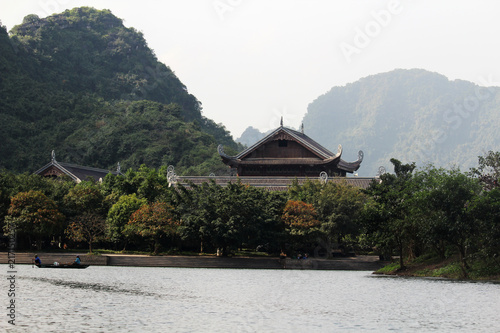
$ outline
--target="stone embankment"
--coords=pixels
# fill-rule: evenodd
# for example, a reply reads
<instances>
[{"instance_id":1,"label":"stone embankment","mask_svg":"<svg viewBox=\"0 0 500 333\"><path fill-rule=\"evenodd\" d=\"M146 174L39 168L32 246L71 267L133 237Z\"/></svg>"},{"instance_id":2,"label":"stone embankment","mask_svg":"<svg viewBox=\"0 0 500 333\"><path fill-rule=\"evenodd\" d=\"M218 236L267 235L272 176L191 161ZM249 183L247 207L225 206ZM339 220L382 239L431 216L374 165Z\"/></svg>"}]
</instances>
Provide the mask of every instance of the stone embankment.
<instances>
[{"instance_id":1,"label":"stone embankment","mask_svg":"<svg viewBox=\"0 0 500 333\"><path fill-rule=\"evenodd\" d=\"M305 260L289 259L282 259L271 257L227 257L205 256L159 256L137 255L107 254L101 255L79 255L83 264L106 266L170 267L199 268L228 268L251 269L300 269L323 270L366 270L375 271L383 266L376 256L360 256L344 258L338 258L330 260L310 258ZM64 263L72 263L77 255L74 253L43 253L38 253L43 263L47 264L55 262ZM15 253L15 264L31 264L35 253ZM8 263L8 256L6 252L0 253L0 264L4 264Z\"/></svg>"}]
</instances>

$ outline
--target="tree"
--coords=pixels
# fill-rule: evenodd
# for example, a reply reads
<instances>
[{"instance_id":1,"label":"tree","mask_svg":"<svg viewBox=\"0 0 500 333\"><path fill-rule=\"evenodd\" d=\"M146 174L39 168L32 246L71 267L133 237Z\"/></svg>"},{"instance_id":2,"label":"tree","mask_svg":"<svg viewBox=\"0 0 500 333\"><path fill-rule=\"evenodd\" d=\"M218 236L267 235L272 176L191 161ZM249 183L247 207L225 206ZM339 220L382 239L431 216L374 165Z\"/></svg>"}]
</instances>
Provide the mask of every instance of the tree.
<instances>
[{"instance_id":1,"label":"tree","mask_svg":"<svg viewBox=\"0 0 500 333\"><path fill-rule=\"evenodd\" d=\"M283 212L282 219L283 223L297 232L295 233L300 233L311 228L317 227L320 225L320 221L317 220L317 212L312 204L308 204L302 201L297 201L289 200L286 204Z\"/></svg>"},{"instance_id":2,"label":"tree","mask_svg":"<svg viewBox=\"0 0 500 333\"><path fill-rule=\"evenodd\" d=\"M183 220L182 224L179 229L180 235L184 241L192 241L199 244L199 248L201 253L206 251L210 246L219 247L219 237L216 237L214 222L217 218L216 207L218 204L216 200L220 197L221 187L217 185L213 181L209 183L203 183L200 187L194 184L190 184L190 189L180 186L176 196L177 205ZM218 228L219 234L224 229Z\"/></svg>"},{"instance_id":3,"label":"tree","mask_svg":"<svg viewBox=\"0 0 500 333\"><path fill-rule=\"evenodd\" d=\"M317 209L319 217L321 221L321 230L328 240L327 244L336 243L342 248L346 249L354 244L348 244L347 238L351 241L360 234L360 218L364 205L367 200L367 196L358 188L345 184L336 184L332 182L326 184L322 187L315 205Z\"/></svg>"},{"instance_id":4,"label":"tree","mask_svg":"<svg viewBox=\"0 0 500 333\"><path fill-rule=\"evenodd\" d=\"M424 182L432 184L418 194L422 198L421 202L426 203L419 207L425 211L429 211L440 218L431 220L431 227L427 232L431 233L431 237L443 239L457 248L460 257L460 261L464 276L467 276L467 269L469 268L467 262L468 248L470 248L478 234L478 230L476 222L472 214L471 205L474 199L480 192L481 188L479 182L456 169L449 170L439 169L428 171L425 177L429 178Z\"/></svg>"},{"instance_id":5,"label":"tree","mask_svg":"<svg viewBox=\"0 0 500 333\"><path fill-rule=\"evenodd\" d=\"M4 228L4 219L8 212L10 206L12 193L16 182L16 178L14 174L10 172L6 171L0 171L0 228Z\"/></svg>"},{"instance_id":6,"label":"tree","mask_svg":"<svg viewBox=\"0 0 500 333\"><path fill-rule=\"evenodd\" d=\"M136 193L133 194L121 196L118 200L110 209L107 216L107 234L110 240L115 243L123 242L123 248L125 251L126 243L126 239L124 231L127 224L131 217L131 215L144 205L148 204L146 198L137 198Z\"/></svg>"},{"instance_id":7,"label":"tree","mask_svg":"<svg viewBox=\"0 0 500 333\"><path fill-rule=\"evenodd\" d=\"M479 179L485 189L488 190L499 187L500 185L500 152L489 151L487 155L478 157L479 163L478 168L471 168L471 174Z\"/></svg>"},{"instance_id":8,"label":"tree","mask_svg":"<svg viewBox=\"0 0 500 333\"><path fill-rule=\"evenodd\" d=\"M470 206L469 205L470 215L474 218L474 222L478 230L478 234L476 240L476 247L480 254L495 261L496 265L500 267L498 260L500 253L500 188L495 188L490 191L486 191L475 197Z\"/></svg>"},{"instance_id":9,"label":"tree","mask_svg":"<svg viewBox=\"0 0 500 333\"><path fill-rule=\"evenodd\" d=\"M72 188L64 198L65 206L69 216L70 222L64 233L73 241L86 241L89 245L89 251L92 252L92 244L104 238L104 234L106 229L105 221L106 211L104 196L100 188L101 184L90 181L84 181Z\"/></svg>"},{"instance_id":10,"label":"tree","mask_svg":"<svg viewBox=\"0 0 500 333\"><path fill-rule=\"evenodd\" d=\"M321 222L317 219L318 217L317 213L313 205L300 201L289 200L285 206L281 219L289 235L289 240L292 244L295 250L306 247L310 247L312 242L314 242L319 235L319 229Z\"/></svg>"},{"instance_id":11,"label":"tree","mask_svg":"<svg viewBox=\"0 0 500 333\"><path fill-rule=\"evenodd\" d=\"M104 215L106 211L106 207L104 207L104 196L100 189L100 184L87 181L85 181L78 184L68 192L68 193L64 198L65 205L69 215L74 216L82 214L86 212L93 212L99 214Z\"/></svg>"},{"instance_id":12,"label":"tree","mask_svg":"<svg viewBox=\"0 0 500 333\"><path fill-rule=\"evenodd\" d=\"M288 194L290 199L303 201L312 204L317 211L319 221L321 221L322 246L327 247L327 255L331 254L332 246L339 246L344 249L354 244L354 238L359 235L361 227L359 221L367 196L359 189L348 185L344 183L336 183L332 182L324 183L308 180L301 187L295 181L289 189Z\"/></svg>"},{"instance_id":13,"label":"tree","mask_svg":"<svg viewBox=\"0 0 500 333\"><path fill-rule=\"evenodd\" d=\"M415 168L415 163L407 164L402 164L398 159L391 159L391 164L393 162L395 174L385 174L380 177L380 182L374 183L367 189L367 193L373 197L373 204L366 208L370 211L365 211L365 225L366 231L372 238L375 243L381 246L380 250L383 257L392 252L395 247L398 251L400 256L400 269L404 269L404 256L403 249L411 242L412 236L412 226L409 214L409 199L412 197L411 186L412 173Z\"/></svg>"},{"instance_id":14,"label":"tree","mask_svg":"<svg viewBox=\"0 0 500 333\"><path fill-rule=\"evenodd\" d=\"M43 237L51 235L60 225L65 218L59 211L54 201L48 198L41 191L29 191L27 192L21 192L12 197L4 230L7 233L12 230L16 230L16 232L24 233L30 237L34 237L37 241L37 248L41 249Z\"/></svg>"},{"instance_id":15,"label":"tree","mask_svg":"<svg viewBox=\"0 0 500 333\"><path fill-rule=\"evenodd\" d=\"M154 255L158 253L160 248L160 241L163 237L175 235L180 224L173 213L173 207L163 202L158 202L144 205L131 215L130 219L125 229L125 233L129 233L136 234L151 241Z\"/></svg>"},{"instance_id":16,"label":"tree","mask_svg":"<svg viewBox=\"0 0 500 333\"><path fill-rule=\"evenodd\" d=\"M92 253L92 244L104 238L104 235L106 230L106 226L104 218L99 214L87 211L74 217L65 232L68 237L72 240L79 242L83 241L88 243L89 247L89 252Z\"/></svg>"},{"instance_id":17,"label":"tree","mask_svg":"<svg viewBox=\"0 0 500 333\"><path fill-rule=\"evenodd\" d=\"M189 189L179 188L176 201L181 212L183 222L179 232L185 241L191 240L200 244L200 252L210 249L216 249L220 255L228 255L230 251L239 248L255 248L259 245L264 245L268 251L278 251L283 232L280 221L280 217L284 203L284 196L280 194L272 194L260 189L238 183L229 183L225 188L212 182L199 185L191 184Z\"/></svg>"}]
</instances>

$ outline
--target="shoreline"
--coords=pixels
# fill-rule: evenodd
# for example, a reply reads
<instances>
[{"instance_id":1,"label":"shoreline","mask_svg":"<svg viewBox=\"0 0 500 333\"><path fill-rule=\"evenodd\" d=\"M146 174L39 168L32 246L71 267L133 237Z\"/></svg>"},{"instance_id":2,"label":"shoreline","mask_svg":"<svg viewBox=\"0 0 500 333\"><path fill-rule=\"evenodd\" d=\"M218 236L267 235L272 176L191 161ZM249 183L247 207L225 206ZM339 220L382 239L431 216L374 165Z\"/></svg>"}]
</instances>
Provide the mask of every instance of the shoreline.
<instances>
[{"instance_id":1,"label":"shoreline","mask_svg":"<svg viewBox=\"0 0 500 333\"><path fill-rule=\"evenodd\" d=\"M475 261L469 261L469 266L465 275L457 256L453 256L445 259L433 258L425 260L418 260L407 262L404 268L400 270L399 263L395 262L389 263L384 267L374 272L374 275L423 278L443 279L457 281L486 282L500 282L500 276L498 273L498 269L494 270L490 269L486 271L483 269L488 265L483 261L479 260Z\"/></svg>"},{"instance_id":2,"label":"shoreline","mask_svg":"<svg viewBox=\"0 0 500 333\"><path fill-rule=\"evenodd\" d=\"M330 259L319 259L315 258L303 259L281 259L278 257L228 257L206 256L154 256L144 255L110 254L93 255L79 254L83 265L84 264L99 266L121 266L144 267L171 267L194 268L225 268L248 269L290 269L313 270L352 270L375 271L384 266L384 262L380 262L377 256L362 255L354 257L346 257ZM67 253L37 252L43 263L52 263L56 261L60 263L71 263L78 253ZM15 264L32 264L32 260L34 256L35 252L15 253ZM0 252L0 264L8 264L8 252Z\"/></svg>"}]
</instances>

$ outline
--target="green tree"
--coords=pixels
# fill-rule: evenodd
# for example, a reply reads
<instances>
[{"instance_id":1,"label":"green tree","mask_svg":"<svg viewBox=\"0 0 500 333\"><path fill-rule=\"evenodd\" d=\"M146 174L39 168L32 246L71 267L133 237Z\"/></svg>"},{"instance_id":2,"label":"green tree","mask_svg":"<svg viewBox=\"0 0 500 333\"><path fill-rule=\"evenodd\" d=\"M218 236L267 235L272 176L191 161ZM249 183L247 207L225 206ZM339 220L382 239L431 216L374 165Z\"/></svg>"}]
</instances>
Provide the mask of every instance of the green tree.
<instances>
[{"instance_id":1,"label":"green tree","mask_svg":"<svg viewBox=\"0 0 500 333\"><path fill-rule=\"evenodd\" d=\"M86 212L93 212L104 216L107 209L104 205L105 201L104 195L101 190L99 183L88 181L84 181L72 188L64 198L65 205L69 215L74 216L82 214Z\"/></svg>"},{"instance_id":2,"label":"green tree","mask_svg":"<svg viewBox=\"0 0 500 333\"><path fill-rule=\"evenodd\" d=\"M170 201L172 196L167 177L166 167L161 167L158 171L145 165L141 165L138 170L130 169L123 175L107 175L103 181L102 188L105 194L108 195L118 196L136 194L140 198L145 198L148 202L163 201Z\"/></svg>"},{"instance_id":3,"label":"green tree","mask_svg":"<svg viewBox=\"0 0 500 333\"><path fill-rule=\"evenodd\" d=\"M497 260L500 255L500 188L495 188L490 191L486 191L475 197L470 206L470 215L474 218L474 222L478 232L476 239L476 247L480 254L487 258L494 260L497 266L500 268L500 262Z\"/></svg>"},{"instance_id":4,"label":"green tree","mask_svg":"<svg viewBox=\"0 0 500 333\"><path fill-rule=\"evenodd\" d=\"M143 206L147 204L147 200L144 198L138 198L135 193L133 194L121 196L118 201L110 209L107 216L107 234L110 240L115 243L123 243L123 249L124 251L127 243L124 230L133 213Z\"/></svg>"},{"instance_id":5,"label":"green tree","mask_svg":"<svg viewBox=\"0 0 500 333\"><path fill-rule=\"evenodd\" d=\"M104 195L100 188L101 184L90 181L84 181L72 188L64 198L65 205L69 218L69 224L65 231L65 235L70 239L77 242L83 241L88 243L90 252L92 252L92 244L100 240L104 239L104 234L106 230L105 218L107 211Z\"/></svg>"},{"instance_id":6,"label":"green tree","mask_svg":"<svg viewBox=\"0 0 500 333\"><path fill-rule=\"evenodd\" d=\"M317 211L319 220L321 221L321 246L326 248L328 255L330 255L332 248L340 247L344 249L354 246L356 242L355 240L361 231L360 218L367 196L359 189L348 185L344 183L338 183L330 182L324 183L308 180L301 186L295 181L289 189L288 194L289 198L293 200L300 200L312 204Z\"/></svg>"},{"instance_id":7,"label":"green tree","mask_svg":"<svg viewBox=\"0 0 500 333\"><path fill-rule=\"evenodd\" d=\"M483 185L484 188L488 190L499 187L500 185L499 181L500 179L500 152L489 151L486 156L478 156L479 164L478 168L471 168L471 174L479 179Z\"/></svg>"},{"instance_id":8,"label":"green tree","mask_svg":"<svg viewBox=\"0 0 500 333\"><path fill-rule=\"evenodd\" d=\"M280 225L280 217L284 201L284 196L267 193L266 191L238 183L228 183L226 187L222 187L210 181L199 186L191 184L189 190L179 187L177 202L180 209L183 222L180 231L182 238L186 241L198 242L201 252L217 248L218 254L225 255L238 248L253 248L264 244L268 251L278 251L282 239L283 229Z\"/></svg>"},{"instance_id":9,"label":"green tree","mask_svg":"<svg viewBox=\"0 0 500 333\"><path fill-rule=\"evenodd\" d=\"M327 244L336 243L344 250L355 245L352 243L361 231L360 219L361 213L367 200L367 196L358 188L342 183L338 184L332 183L327 183L322 188L319 194L318 200L315 206L322 222L321 227L321 231L327 238Z\"/></svg>"},{"instance_id":10,"label":"green tree","mask_svg":"<svg viewBox=\"0 0 500 333\"><path fill-rule=\"evenodd\" d=\"M382 256L388 256L395 248L399 253L400 258L399 262L401 270L405 267L404 262L404 249L411 243L413 234L413 227L409 212L409 200L412 196L411 184L415 163L409 164L402 164L398 159L390 159L393 164L395 174L385 174L380 177L380 182L375 182L367 189L367 193L373 197L373 204L365 208L369 211L364 211L366 232L372 239L374 244L378 245Z\"/></svg>"},{"instance_id":11,"label":"green tree","mask_svg":"<svg viewBox=\"0 0 500 333\"><path fill-rule=\"evenodd\" d=\"M472 214L471 205L477 195L479 195L481 188L479 182L456 169L449 170L439 169L431 169L425 173L424 177L417 177L425 186L422 191L416 193L416 198L420 197L419 204L419 209L424 211L424 214L429 211L433 219L429 220L430 226L427 231L434 239L439 238L451 244L456 247L460 257L460 261L464 276L467 276L467 270L469 267L467 263L468 249L472 248L475 239L478 235L478 226Z\"/></svg>"}]
</instances>

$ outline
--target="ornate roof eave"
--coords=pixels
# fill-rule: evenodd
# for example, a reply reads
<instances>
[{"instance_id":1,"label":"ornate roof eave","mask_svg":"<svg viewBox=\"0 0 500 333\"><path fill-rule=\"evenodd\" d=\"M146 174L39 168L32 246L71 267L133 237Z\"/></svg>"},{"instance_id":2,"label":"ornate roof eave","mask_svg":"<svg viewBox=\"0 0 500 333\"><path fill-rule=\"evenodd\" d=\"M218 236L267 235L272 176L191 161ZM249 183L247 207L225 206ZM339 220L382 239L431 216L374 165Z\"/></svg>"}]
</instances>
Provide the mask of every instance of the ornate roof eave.
<instances>
[{"instance_id":1,"label":"ornate roof eave","mask_svg":"<svg viewBox=\"0 0 500 333\"><path fill-rule=\"evenodd\" d=\"M362 161L363 161L364 153L360 150L358 153L358 160L353 162L347 162L341 159L338 164L338 168L347 172L353 173L353 172L358 170Z\"/></svg>"},{"instance_id":2,"label":"ornate roof eave","mask_svg":"<svg viewBox=\"0 0 500 333\"><path fill-rule=\"evenodd\" d=\"M223 145L219 143L218 148L218 152L224 163L230 166L234 166L238 165L241 160L237 159L235 156L231 156L226 154L223 149Z\"/></svg>"}]
</instances>

